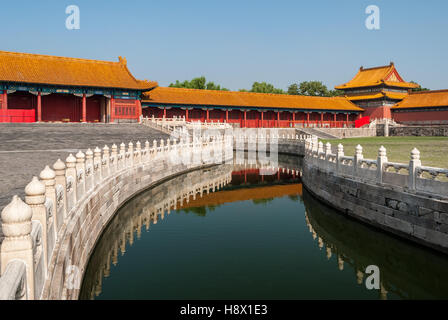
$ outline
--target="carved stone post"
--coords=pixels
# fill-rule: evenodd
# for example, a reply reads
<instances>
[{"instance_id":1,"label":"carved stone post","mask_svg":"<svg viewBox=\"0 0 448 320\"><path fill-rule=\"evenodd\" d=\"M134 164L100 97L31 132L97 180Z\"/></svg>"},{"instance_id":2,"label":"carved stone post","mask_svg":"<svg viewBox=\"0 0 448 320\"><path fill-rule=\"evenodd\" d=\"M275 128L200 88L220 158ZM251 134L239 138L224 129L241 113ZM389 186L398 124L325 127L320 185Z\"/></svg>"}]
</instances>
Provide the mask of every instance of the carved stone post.
<instances>
[{"instance_id":1,"label":"carved stone post","mask_svg":"<svg viewBox=\"0 0 448 320\"><path fill-rule=\"evenodd\" d=\"M329 158L331 154L331 145L328 141L325 146L325 159L327 166L326 166L328 171L330 172L332 168L332 164L329 160Z\"/></svg>"},{"instance_id":2,"label":"carved stone post","mask_svg":"<svg viewBox=\"0 0 448 320\"><path fill-rule=\"evenodd\" d=\"M119 170L124 169L126 162L126 156L125 145L126 144L122 143L120 145L120 159L118 163L119 164L118 167Z\"/></svg>"},{"instance_id":3,"label":"carved stone post","mask_svg":"<svg viewBox=\"0 0 448 320\"><path fill-rule=\"evenodd\" d=\"M115 174L117 172L118 164L118 149L116 144L113 144L112 147L111 157L111 161L110 170L112 174Z\"/></svg>"},{"instance_id":4,"label":"carved stone post","mask_svg":"<svg viewBox=\"0 0 448 320\"><path fill-rule=\"evenodd\" d=\"M343 146L342 144L338 144L337 154L336 159L336 171L338 175L341 173L341 163L342 159L340 158L344 157L344 151Z\"/></svg>"},{"instance_id":5,"label":"carved stone post","mask_svg":"<svg viewBox=\"0 0 448 320\"><path fill-rule=\"evenodd\" d=\"M133 166L134 151L133 144L132 142L129 142L128 146L128 150L127 167L130 168Z\"/></svg>"},{"instance_id":6,"label":"carved stone post","mask_svg":"<svg viewBox=\"0 0 448 320\"><path fill-rule=\"evenodd\" d=\"M150 161L150 145L149 141L146 141L145 144L145 156L143 160L145 164L146 163Z\"/></svg>"},{"instance_id":7,"label":"carved stone post","mask_svg":"<svg viewBox=\"0 0 448 320\"><path fill-rule=\"evenodd\" d=\"M55 172L47 166L46 166L40 174L40 178L42 182L45 186L45 194L46 200L45 205L49 217L48 228L48 239L49 253L51 253L53 249L55 243L57 239L57 203L55 185Z\"/></svg>"},{"instance_id":8,"label":"carved stone post","mask_svg":"<svg viewBox=\"0 0 448 320\"><path fill-rule=\"evenodd\" d=\"M141 163L142 155L141 157L142 152L141 145L140 141L137 141L136 146L136 150L135 161L137 165Z\"/></svg>"},{"instance_id":9,"label":"carved stone post","mask_svg":"<svg viewBox=\"0 0 448 320\"><path fill-rule=\"evenodd\" d=\"M411 159L409 163L409 180L408 185L409 189L415 191L416 189L416 180L418 172L418 169L421 165L420 157L420 153L418 149L414 148L411 152Z\"/></svg>"},{"instance_id":10,"label":"carved stone post","mask_svg":"<svg viewBox=\"0 0 448 320\"><path fill-rule=\"evenodd\" d=\"M93 182L94 169L93 158L93 151L89 148L86 152L85 171L85 188L86 192L92 189L94 185Z\"/></svg>"},{"instance_id":11,"label":"carved stone post","mask_svg":"<svg viewBox=\"0 0 448 320\"><path fill-rule=\"evenodd\" d=\"M160 143L159 143L162 156L164 153L165 144L163 139L160 139Z\"/></svg>"},{"instance_id":12,"label":"carved stone post","mask_svg":"<svg viewBox=\"0 0 448 320\"><path fill-rule=\"evenodd\" d=\"M359 163L363 158L362 150L363 150L362 146L358 144L355 149L354 161L353 166L354 166L353 170L354 176L357 176L359 171Z\"/></svg>"},{"instance_id":13,"label":"carved stone post","mask_svg":"<svg viewBox=\"0 0 448 320\"><path fill-rule=\"evenodd\" d=\"M76 178L77 184L77 200L81 199L84 196L85 192L85 156L83 152L79 151L76 155L76 174L77 180Z\"/></svg>"},{"instance_id":14,"label":"carved stone post","mask_svg":"<svg viewBox=\"0 0 448 320\"><path fill-rule=\"evenodd\" d=\"M45 185L39 181L37 177L33 177L32 181L26 186L25 191L26 196L25 201L30 207L32 211L32 220L36 220L39 221L42 227L42 239L43 249L44 265L45 275L47 271L48 261L50 256L52 248L48 245L51 241L54 245L54 231L48 229L49 225L52 224L52 218L49 212L47 212L45 204L46 197L45 196Z\"/></svg>"},{"instance_id":15,"label":"carved stone post","mask_svg":"<svg viewBox=\"0 0 448 320\"><path fill-rule=\"evenodd\" d=\"M14 196L10 204L3 209L1 215L1 220L2 232L4 236L0 249L0 257L1 273L2 275L5 271L9 262L13 260L19 260L24 262L26 267L26 287L27 299L32 300L34 299L34 267L33 242L31 237L32 223L32 209L17 196Z\"/></svg>"},{"instance_id":16,"label":"carved stone post","mask_svg":"<svg viewBox=\"0 0 448 320\"><path fill-rule=\"evenodd\" d=\"M66 167L64 163L59 159L58 159L53 166L55 172L56 190L57 207L56 220L56 229L57 233L62 225L66 217L67 213L67 198L66 179L66 175L65 171Z\"/></svg>"},{"instance_id":17,"label":"carved stone post","mask_svg":"<svg viewBox=\"0 0 448 320\"><path fill-rule=\"evenodd\" d=\"M68 158L67 156L66 163L67 168L66 171L66 179L67 201L67 213L66 217L68 217L68 215L76 203L77 199L76 194L77 194L76 189L76 176L77 178L76 171L76 159L71 153Z\"/></svg>"},{"instance_id":18,"label":"carved stone post","mask_svg":"<svg viewBox=\"0 0 448 320\"><path fill-rule=\"evenodd\" d=\"M95 185L99 184L102 180L102 174L101 169L102 171L102 164L101 151L97 146L94 150L94 185Z\"/></svg>"},{"instance_id":19,"label":"carved stone post","mask_svg":"<svg viewBox=\"0 0 448 320\"><path fill-rule=\"evenodd\" d=\"M103 148L102 165L102 175L103 179L107 177L109 177L110 173L109 162L110 164L110 150L108 146L106 144Z\"/></svg>"},{"instance_id":20,"label":"carved stone post","mask_svg":"<svg viewBox=\"0 0 448 320\"><path fill-rule=\"evenodd\" d=\"M388 161L387 157L386 148L383 146L382 145L379 149L377 161L377 182L380 184L382 184L383 178L383 174L384 164Z\"/></svg>"}]
</instances>

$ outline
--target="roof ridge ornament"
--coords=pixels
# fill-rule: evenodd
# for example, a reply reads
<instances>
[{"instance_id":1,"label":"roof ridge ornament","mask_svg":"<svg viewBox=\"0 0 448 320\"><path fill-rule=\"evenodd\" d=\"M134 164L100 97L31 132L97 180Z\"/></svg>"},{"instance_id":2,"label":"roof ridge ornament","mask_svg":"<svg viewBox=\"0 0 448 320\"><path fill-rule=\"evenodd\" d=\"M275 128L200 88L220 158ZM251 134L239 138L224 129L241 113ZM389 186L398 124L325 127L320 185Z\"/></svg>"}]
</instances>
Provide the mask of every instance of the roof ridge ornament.
<instances>
[{"instance_id":1,"label":"roof ridge ornament","mask_svg":"<svg viewBox=\"0 0 448 320\"><path fill-rule=\"evenodd\" d=\"M122 65L127 65L127 59L125 57L119 56L118 59L119 59L119 63L124 64Z\"/></svg>"}]
</instances>

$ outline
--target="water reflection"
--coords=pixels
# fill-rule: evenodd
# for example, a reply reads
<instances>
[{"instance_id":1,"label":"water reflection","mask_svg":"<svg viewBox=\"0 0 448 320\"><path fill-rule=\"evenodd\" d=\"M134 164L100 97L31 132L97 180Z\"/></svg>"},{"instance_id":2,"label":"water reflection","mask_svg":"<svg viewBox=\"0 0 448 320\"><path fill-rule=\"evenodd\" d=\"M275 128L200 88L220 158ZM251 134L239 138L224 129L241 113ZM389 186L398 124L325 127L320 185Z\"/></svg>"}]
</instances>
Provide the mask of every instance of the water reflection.
<instances>
[{"instance_id":1,"label":"water reflection","mask_svg":"<svg viewBox=\"0 0 448 320\"><path fill-rule=\"evenodd\" d=\"M396 296L403 299L448 299L448 260L446 256L378 231L357 221L345 217L320 202L304 190L303 195L304 204L307 209L305 213L307 225L312 236L318 243L318 247L325 252L327 259L330 259L333 255L337 257L337 268L343 271L345 263L351 268L358 284L364 285L365 277L364 271L368 265L377 265L380 270L381 287L379 293L381 299L385 299L389 296Z\"/></svg>"},{"instance_id":2,"label":"water reflection","mask_svg":"<svg viewBox=\"0 0 448 320\"><path fill-rule=\"evenodd\" d=\"M86 271L80 295L80 299L109 298L169 298L211 299L230 298L241 299L256 298L287 299L310 298L448 298L448 258L383 233L345 217L320 203L304 190L300 182L300 158L280 156L278 167L269 167L253 161L218 166L189 173L165 182L137 196L122 207L108 226L97 244ZM368 265L377 265L381 272L381 290L368 290L364 287L365 270ZM160 241L156 244L149 243L121 260L123 265L117 267L118 260L135 241L135 236L143 242ZM109 286L106 295L102 294L103 280L111 275L111 263L114 267L115 286ZM143 228L148 230L172 211L177 213L175 217L171 215L166 226L160 225L142 237ZM149 239L147 235L152 236L163 228L163 233ZM122 295L125 286L132 296ZM137 289L133 287L146 281L145 285ZM136 270L136 264L141 264L140 271Z\"/></svg>"}]
</instances>

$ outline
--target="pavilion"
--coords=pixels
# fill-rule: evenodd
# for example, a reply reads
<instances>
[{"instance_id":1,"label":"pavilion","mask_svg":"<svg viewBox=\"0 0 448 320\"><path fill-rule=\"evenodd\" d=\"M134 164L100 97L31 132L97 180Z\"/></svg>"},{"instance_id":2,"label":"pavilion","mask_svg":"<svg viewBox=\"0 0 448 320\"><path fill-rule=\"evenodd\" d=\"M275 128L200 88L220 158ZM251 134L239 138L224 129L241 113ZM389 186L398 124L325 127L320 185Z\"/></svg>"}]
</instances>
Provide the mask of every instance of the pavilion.
<instances>
[{"instance_id":1,"label":"pavilion","mask_svg":"<svg viewBox=\"0 0 448 320\"><path fill-rule=\"evenodd\" d=\"M0 106L0 122L31 122L38 121L87 122L127 122L138 121L141 114L141 93L155 88L158 83L151 81L141 81L134 78L128 69L126 59L119 57L119 62L113 62L81 59L22 53L0 51Z\"/></svg>"},{"instance_id":2,"label":"pavilion","mask_svg":"<svg viewBox=\"0 0 448 320\"><path fill-rule=\"evenodd\" d=\"M368 116L372 119L376 119L391 118L391 107L405 98L410 90L418 87L419 85L415 83L405 82L396 69L392 61L389 65L370 68L365 68L361 66L358 72L353 79L346 83L335 87L335 89L344 91L346 98L365 110L363 115Z\"/></svg>"}]
</instances>

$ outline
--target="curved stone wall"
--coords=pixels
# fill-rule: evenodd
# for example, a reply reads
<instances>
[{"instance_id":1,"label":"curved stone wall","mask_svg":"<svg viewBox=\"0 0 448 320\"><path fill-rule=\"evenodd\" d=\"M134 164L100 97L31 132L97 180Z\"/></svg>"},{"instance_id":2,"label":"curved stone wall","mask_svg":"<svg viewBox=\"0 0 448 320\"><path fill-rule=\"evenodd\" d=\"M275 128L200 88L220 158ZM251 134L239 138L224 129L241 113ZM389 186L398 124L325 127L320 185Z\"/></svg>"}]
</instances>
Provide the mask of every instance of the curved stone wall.
<instances>
[{"instance_id":1,"label":"curved stone wall","mask_svg":"<svg viewBox=\"0 0 448 320\"><path fill-rule=\"evenodd\" d=\"M417 149L412 150L409 164L401 164L388 161L385 147L380 147L377 160L363 159L362 146L357 146L355 156L344 156L343 146L339 144L337 154L332 153L331 146L328 142L324 149L323 144L315 139L309 139L305 144L305 155L302 176L302 181L307 190L323 202L350 216L374 226L408 239L443 252L448 253L448 169L434 168L422 166L419 153Z\"/></svg>"},{"instance_id":2,"label":"curved stone wall","mask_svg":"<svg viewBox=\"0 0 448 320\"><path fill-rule=\"evenodd\" d=\"M92 250L105 227L118 209L128 200L143 190L172 177L193 170L233 160L232 140L228 137L199 138L193 141L183 140L174 142L161 140L158 146L155 140L152 146L146 141L144 148L138 141L135 148L133 144L129 142L127 150L125 145L100 148L68 156L65 163L59 160L54 164L53 170L48 166L40 173L40 179L35 176L25 189L26 197L24 202L16 196L10 204L2 210L0 259L1 277L0 297L15 299L77 299L79 292L80 281Z\"/></svg>"}]
</instances>

